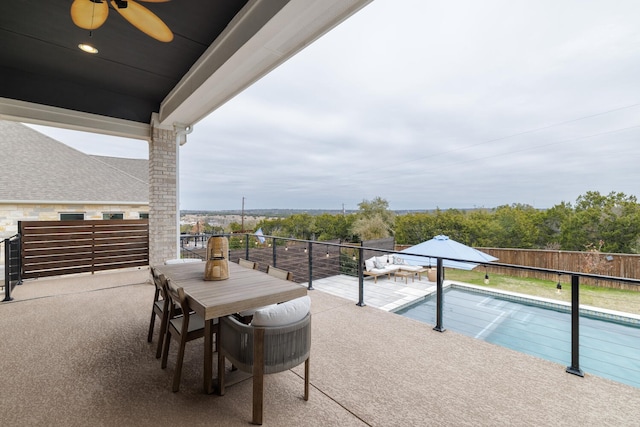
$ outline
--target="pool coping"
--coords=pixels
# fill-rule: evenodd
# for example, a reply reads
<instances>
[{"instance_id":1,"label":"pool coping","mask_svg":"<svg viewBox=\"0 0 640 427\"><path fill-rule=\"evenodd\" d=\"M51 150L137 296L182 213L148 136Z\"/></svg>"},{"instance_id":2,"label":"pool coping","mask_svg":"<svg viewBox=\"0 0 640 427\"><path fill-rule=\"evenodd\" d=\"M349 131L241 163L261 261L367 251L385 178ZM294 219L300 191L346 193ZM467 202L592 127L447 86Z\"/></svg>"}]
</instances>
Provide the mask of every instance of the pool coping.
<instances>
[{"instance_id":1,"label":"pool coping","mask_svg":"<svg viewBox=\"0 0 640 427\"><path fill-rule=\"evenodd\" d=\"M544 308L548 308L564 312L571 312L571 304L566 302L507 291L494 289L488 289L483 287L455 281L445 281L443 284L443 289L450 288L461 288L475 293L498 296L506 300ZM580 315L586 317L611 321L622 324L636 327L640 327L640 315L601 308L580 304ZM395 308L391 312L397 312L431 296L435 293L435 290L428 293L421 298Z\"/></svg>"}]
</instances>

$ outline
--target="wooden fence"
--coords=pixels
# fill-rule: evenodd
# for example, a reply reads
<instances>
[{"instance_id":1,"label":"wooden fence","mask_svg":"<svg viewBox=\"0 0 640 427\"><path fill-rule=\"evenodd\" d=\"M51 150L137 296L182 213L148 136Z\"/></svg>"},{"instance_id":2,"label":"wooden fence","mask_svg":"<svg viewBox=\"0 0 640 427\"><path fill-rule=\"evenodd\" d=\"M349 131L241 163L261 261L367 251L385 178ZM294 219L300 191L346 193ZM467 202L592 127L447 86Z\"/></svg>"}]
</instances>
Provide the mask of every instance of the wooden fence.
<instances>
[{"instance_id":1,"label":"wooden fence","mask_svg":"<svg viewBox=\"0 0 640 427\"><path fill-rule=\"evenodd\" d=\"M545 250L506 249L496 248L476 248L498 258L500 263L511 264L558 270L601 275L606 276L639 279L640 275L640 255L609 253L570 251ZM531 277L549 280L559 280L557 275L520 270L491 267L487 271L519 277ZM621 289L640 290L638 286L615 281L596 280L588 278L581 278L580 283ZM568 281L568 278L562 278L563 281Z\"/></svg>"},{"instance_id":2,"label":"wooden fence","mask_svg":"<svg viewBox=\"0 0 640 427\"><path fill-rule=\"evenodd\" d=\"M477 249L498 258L498 263L547 269L625 278L640 279L640 255L630 254L602 253L570 251L522 249L486 248L478 247ZM556 281L560 279L556 274L517 269L496 267L488 267L486 272L519 277L528 277ZM640 291L638 286L613 280L596 280L588 278L581 278L579 283L621 289ZM411 245L396 245L396 250L405 249ZM571 280L567 277L561 277L560 280L565 283Z\"/></svg>"},{"instance_id":3,"label":"wooden fence","mask_svg":"<svg viewBox=\"0 0 640 427\"><path fill-rule=\"evenodd\" d=\"M84 221L19 221L19 233L21 237L22 279L90 272L130 267L145 266L149 264L149 243L148 220L106 220Z\"/></svg>"}]
</instances>

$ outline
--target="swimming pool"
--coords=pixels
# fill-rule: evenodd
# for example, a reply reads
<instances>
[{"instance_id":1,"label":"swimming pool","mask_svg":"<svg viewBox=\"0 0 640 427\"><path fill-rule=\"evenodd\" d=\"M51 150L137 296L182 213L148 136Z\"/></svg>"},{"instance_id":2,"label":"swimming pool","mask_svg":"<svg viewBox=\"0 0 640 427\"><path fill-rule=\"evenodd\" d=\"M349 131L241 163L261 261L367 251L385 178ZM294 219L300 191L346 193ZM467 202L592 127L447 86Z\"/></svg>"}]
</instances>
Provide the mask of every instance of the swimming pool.
<instances>
[{"instance_id":1,"label":"swimming pool","mask_svg":"<svg viewBox=\"0 0 640 427\"><path fill-rule=\"evenodd\" d=\"M482 293L456 286L444 289L443 324L444 328L568 366L571 364L571 313L561 307L555 309L537 305L536 301L527 302L526 298L518 297L518 301L511 301L498 294ZM580 315L580 367L583 372L607 378L640 388L640 326L632 318L628 323L623 320L612 321L591 315ZM435 294L421 301L395 312L401 315L435 325Z\"/></svg>"}]
</instances>

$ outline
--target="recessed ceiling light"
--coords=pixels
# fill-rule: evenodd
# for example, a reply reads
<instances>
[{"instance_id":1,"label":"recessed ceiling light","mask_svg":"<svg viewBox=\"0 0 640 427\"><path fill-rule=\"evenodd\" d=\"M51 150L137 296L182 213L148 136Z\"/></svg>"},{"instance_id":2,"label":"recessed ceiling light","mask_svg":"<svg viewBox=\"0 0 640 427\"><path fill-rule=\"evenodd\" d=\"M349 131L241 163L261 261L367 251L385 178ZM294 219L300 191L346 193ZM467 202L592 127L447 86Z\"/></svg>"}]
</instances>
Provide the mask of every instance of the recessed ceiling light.
<instances>
[{"instance_id":1,"label":"recessed ceiling light","mask_svg":"<svg viewBox=\"0 0 640 427\"><path fill-rule=\"evenodd\" d=\"M82 43L77 46L83 51L89 53L94 54L98 53L98 49L92 46L92 45Z\"/></svg>"}]
</instances>

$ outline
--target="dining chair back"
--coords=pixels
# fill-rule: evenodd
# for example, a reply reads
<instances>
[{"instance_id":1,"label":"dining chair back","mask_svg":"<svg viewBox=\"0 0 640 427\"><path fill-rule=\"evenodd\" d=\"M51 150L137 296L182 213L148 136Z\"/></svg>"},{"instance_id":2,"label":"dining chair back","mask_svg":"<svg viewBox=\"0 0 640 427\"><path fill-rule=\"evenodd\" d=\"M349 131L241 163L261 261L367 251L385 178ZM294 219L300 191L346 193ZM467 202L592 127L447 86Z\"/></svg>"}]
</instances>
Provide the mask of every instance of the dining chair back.
<instances>
[{"instance_id":1,"label":"dining chair back","mask_svg":"<svg viewBox=\"0 0 640 427\"><path fill-rule=\"evenodd\" d=\"M179 343L178 353L175 368L172 389L173 393L179 390L186 343L193 340L204 337L205 328L204 319L194 312L191 312L183 288L173 286L170 280L166 279L166 288L167 296L170 301L167 329L162 356L161 368L166 368L171 340L174 339ZM212 334L217 333L218 327L217 322L212 330Z\"/></svg>"},{"instance_id":2,"label":"dining chair back","mask_svg":"<svg viewBox=\"0 0 640 427\"><path fill-rule=\"evenodd\" d=\"M267 270L267 274L286 280L293 281L293 273L270 265L268 265Z\"/></svg>"},{"instance_id":3,"label":"dining chair back","mask_svg":"<svg viewBox=\"0 0 640 427\"><path fill-rule=\"evenodd\" d=\"M241 266L246 268L255 269L257 270L258 268L258 263L256 262L250 261L246 259L240 258L239 257L238 264Z\"/></svg>"},{"instance_id":4,"label":"dining chair back","mask_svg":"<svg viewBox=\"0 0 640 427\"><path fill-rule=\"evenodd\" d=\"M150 272L152 277L152 281L155 287L150 322L148 332L148 342L152 342L153 337L153 333L155 325L156 316L162 319L163 311L163 307L165 303L164 298L160 276L161 276L155 268L151 267ZM160 331L160 337L163 333L163 331Z\"/></svg>"}]
</instances>

